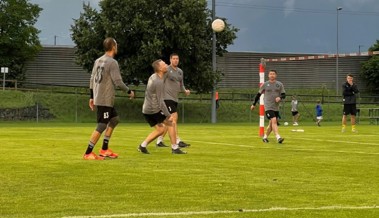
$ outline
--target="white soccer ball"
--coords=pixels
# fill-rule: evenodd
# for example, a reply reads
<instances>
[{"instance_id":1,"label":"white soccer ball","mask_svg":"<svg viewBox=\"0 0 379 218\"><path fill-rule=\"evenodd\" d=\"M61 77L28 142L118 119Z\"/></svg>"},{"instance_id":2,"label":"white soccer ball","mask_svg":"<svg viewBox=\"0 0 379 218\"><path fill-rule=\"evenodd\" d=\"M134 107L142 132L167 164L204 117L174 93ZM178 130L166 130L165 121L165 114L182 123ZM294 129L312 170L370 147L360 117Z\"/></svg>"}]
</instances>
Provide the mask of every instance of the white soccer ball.
<instances>
[{"instance_id":1,"label":"white soccer ball","mask_svg":"<svg viewBox=\"0 0 379 218\"><path fill-rule=\"evenodd\" d=\"M212 23L212 27L213 31L218 32L222 32L224 30L225 26L225 22L221 19L215 19Z\"/></svg>"},{"instance_id":2,"label":"white soccer ball","mask_svg":"<svg viewBox=\"0 0 379 218\"><path fill-rule=\"evenodd\" d=\"M284 122L284 125L287 126L288 126L289 123L288 122Z\"/></svg>"}]
</instances>

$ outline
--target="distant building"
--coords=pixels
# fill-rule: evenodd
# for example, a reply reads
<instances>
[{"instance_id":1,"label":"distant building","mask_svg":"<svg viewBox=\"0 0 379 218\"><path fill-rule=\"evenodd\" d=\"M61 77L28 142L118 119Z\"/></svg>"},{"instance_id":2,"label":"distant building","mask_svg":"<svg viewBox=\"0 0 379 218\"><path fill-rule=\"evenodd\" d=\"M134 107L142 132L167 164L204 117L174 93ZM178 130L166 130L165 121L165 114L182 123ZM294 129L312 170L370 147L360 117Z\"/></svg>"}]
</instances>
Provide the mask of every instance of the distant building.
<instances>
[{"instance_id":1,"label":"distant building","mask_svg":"<svg viewBox=\"0 0 379 218\"><path fill-rule=\"evenodd\" d=\"M53 85L70 86L87 87L89 84L90 75L80 66L75 63L75 47L66 47L53 46L49 47L44 47L34 60L27 64L26 69L26 77L25 86ZM295 61L273 62L267 62L266 71L270 69L276 69L278 72L278 79L284 83L287 89L296 88L321 88L323 87L334 90L336 86L336 61L334 57L327 59ZM261 58L270 58L291 57L313 55L319 54L305 54L271 53L238 52L230 52L225 54L217 59L217 67L223 74L222 80L217 87L226 88L257 88L259 83L259 64ZM356 57L343 57L339 58L339 85L345 81L346 74L351 73L357 77L356 81L360 89L364 91L364 82L359 79L359 75L361 63L370 59L366 56L360 56Z\"/></svg>"}]
</instances>

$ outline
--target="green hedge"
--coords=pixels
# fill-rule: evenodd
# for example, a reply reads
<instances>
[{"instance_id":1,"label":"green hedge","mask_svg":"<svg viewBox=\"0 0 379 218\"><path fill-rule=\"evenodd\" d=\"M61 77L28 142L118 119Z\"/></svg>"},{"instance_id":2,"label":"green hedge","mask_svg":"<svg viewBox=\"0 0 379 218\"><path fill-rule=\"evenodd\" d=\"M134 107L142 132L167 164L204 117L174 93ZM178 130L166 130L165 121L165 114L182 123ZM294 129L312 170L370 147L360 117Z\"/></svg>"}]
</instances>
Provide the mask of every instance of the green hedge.
<instances>
[{"instance_id":1,"label":"green hedge","mask_svg":"<svg viewBox=\"0 0 379 218\"><path fill-rule=\"evenodd\" d=\"M73 94L49 92L31 92L9 91L4 91L0 93L0 108L18 108L29 107L38 105L43 108L47 108L56 118L52 121L63 122L95 122L96 118L96 113L90 110L88 106L88 96L84 94ZM227 101L220 99L220 106L217 111L217 118L218 122L259 122L259 110L250 111L250 101ZM179 122L192 123L209 123L211 115L211 105L209 100L189 100L185 98L179 104ZM115 106L120 116L122 122L145 122L141 110L142 110L143 98L131 100L125 95L116 97ZM338 103L328 103L323 105L325 121L340 121L342 112L342 104ZM315 116L315 109L316 103L312 103L308 102L300 102L299 111L301 115L300 122L307 121L312 121ZM283 121L291 121L292 118L290 110L291 108L289 100L282 105L281 113ZM367 117L368 110L364 109L370 107L379 107L378 105L361 105L361 117Z\"/></svg>"}]
</instances>

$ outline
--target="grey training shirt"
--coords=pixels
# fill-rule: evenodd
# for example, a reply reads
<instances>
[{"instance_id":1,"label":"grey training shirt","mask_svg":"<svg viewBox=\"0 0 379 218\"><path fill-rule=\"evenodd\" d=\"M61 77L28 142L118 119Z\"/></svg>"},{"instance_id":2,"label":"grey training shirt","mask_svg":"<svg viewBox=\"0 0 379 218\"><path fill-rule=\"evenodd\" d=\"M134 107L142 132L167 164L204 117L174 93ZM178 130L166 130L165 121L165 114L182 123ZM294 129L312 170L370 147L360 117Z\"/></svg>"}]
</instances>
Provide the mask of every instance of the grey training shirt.
<instances>
[{"instance_id":1,"label":"grey training shirt","mask_svg":"<svg viewBox=\"0 0 379 218\"><path fill-rule=\"evenodd\" d=\"M161 111L167 116L171 115L170 114L164 102L163 98L165 89L164 78L160 78L158 74L154 73L149 78L145 92L145 96L142 111L143 114L153 114L157 113Z\"/></svg>"},{"instance_id":2,"label":"grey training shirt","mask_svg":"<svg viewBox=\"0 0 379 218\"><path fill-rule=\"evenodd\" d=\"M275 102L277 101L275 100L277 97L281 97L281 93L285 93L284 87L282 83L278 81L273 82L275 83L270 83L270 81L266 81L260 88L258 92L262 94L264 90L264 102L265 110L268 111L268 110L279 111L279 102Z\"/></svg>"},{"instance_id":3,"label":"grey training shirt","mask_svg":"<svg viewBox=\"0 0 379 218\"><path fill-rule=\"evenodd\" d=\"M176 102L178 102L179 101L178 96L181 91L186 91L183 80L184 78L183 72L178 66L175 70L172 66L169 66L167 70L165 85L165 91L164 100L172 100Z\"/></svg>"},{"instance_id":4,"label":"grey training shirt","mask_svg":"<svg viewBox=\"0 0 379 218\"><path fill-rule=\"evenodd\" d=\"M111 57L106 54L96 60L93 68L90 80L90 89L93 89L94 97L94 104L98 106L105 106L112 107L114 106L115 92L115 88L116 86L125 91L129 91L129 89L122 80L121 74L119 68L118 62Z\"/></svg>"}]
</instances>

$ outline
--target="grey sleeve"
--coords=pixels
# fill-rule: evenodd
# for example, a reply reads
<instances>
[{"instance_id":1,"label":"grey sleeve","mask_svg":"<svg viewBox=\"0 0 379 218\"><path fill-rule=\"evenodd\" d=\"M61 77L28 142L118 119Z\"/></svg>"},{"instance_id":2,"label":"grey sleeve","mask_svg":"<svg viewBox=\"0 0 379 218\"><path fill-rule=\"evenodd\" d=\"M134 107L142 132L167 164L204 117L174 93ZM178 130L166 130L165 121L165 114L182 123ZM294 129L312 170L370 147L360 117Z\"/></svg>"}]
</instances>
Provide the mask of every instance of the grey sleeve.
<instances>
[{"instance_id":1,"label":"grey sleeve","mask_svg":"<svg viewBox=\"0 0 379 218\"><path fill-rule=\"evenodd\" d=\"M127 92L130 90L128 86L122 81L121 73L118 66L117 62L112 62L110 66L110 72L113 83L119 88L124 91Z\"/></svg>"},{"instance_id":2,"label":"grey sleeve","mask_svg":"<svg viewBox=\"0 0 379 218\"><path fill-rule=\"evenodd\" d=\"M263 83L261 87L259 89L258 93L261 94L262 94L265 89L266 85L266 83Z\"/></svg>"},{"instance_id":3,"label":"grey sleeve","mask_svg":"<svg viewBox=\"0 0 379 218\"><path fill-rule=\"evenodd\" d=\"M90 89L93 89L93 83L94 77L96 70L97 63L96 62L98 61L95 61L92 71L90 79L90 84L89 85Z\"/></svg>"}]
</instances>

